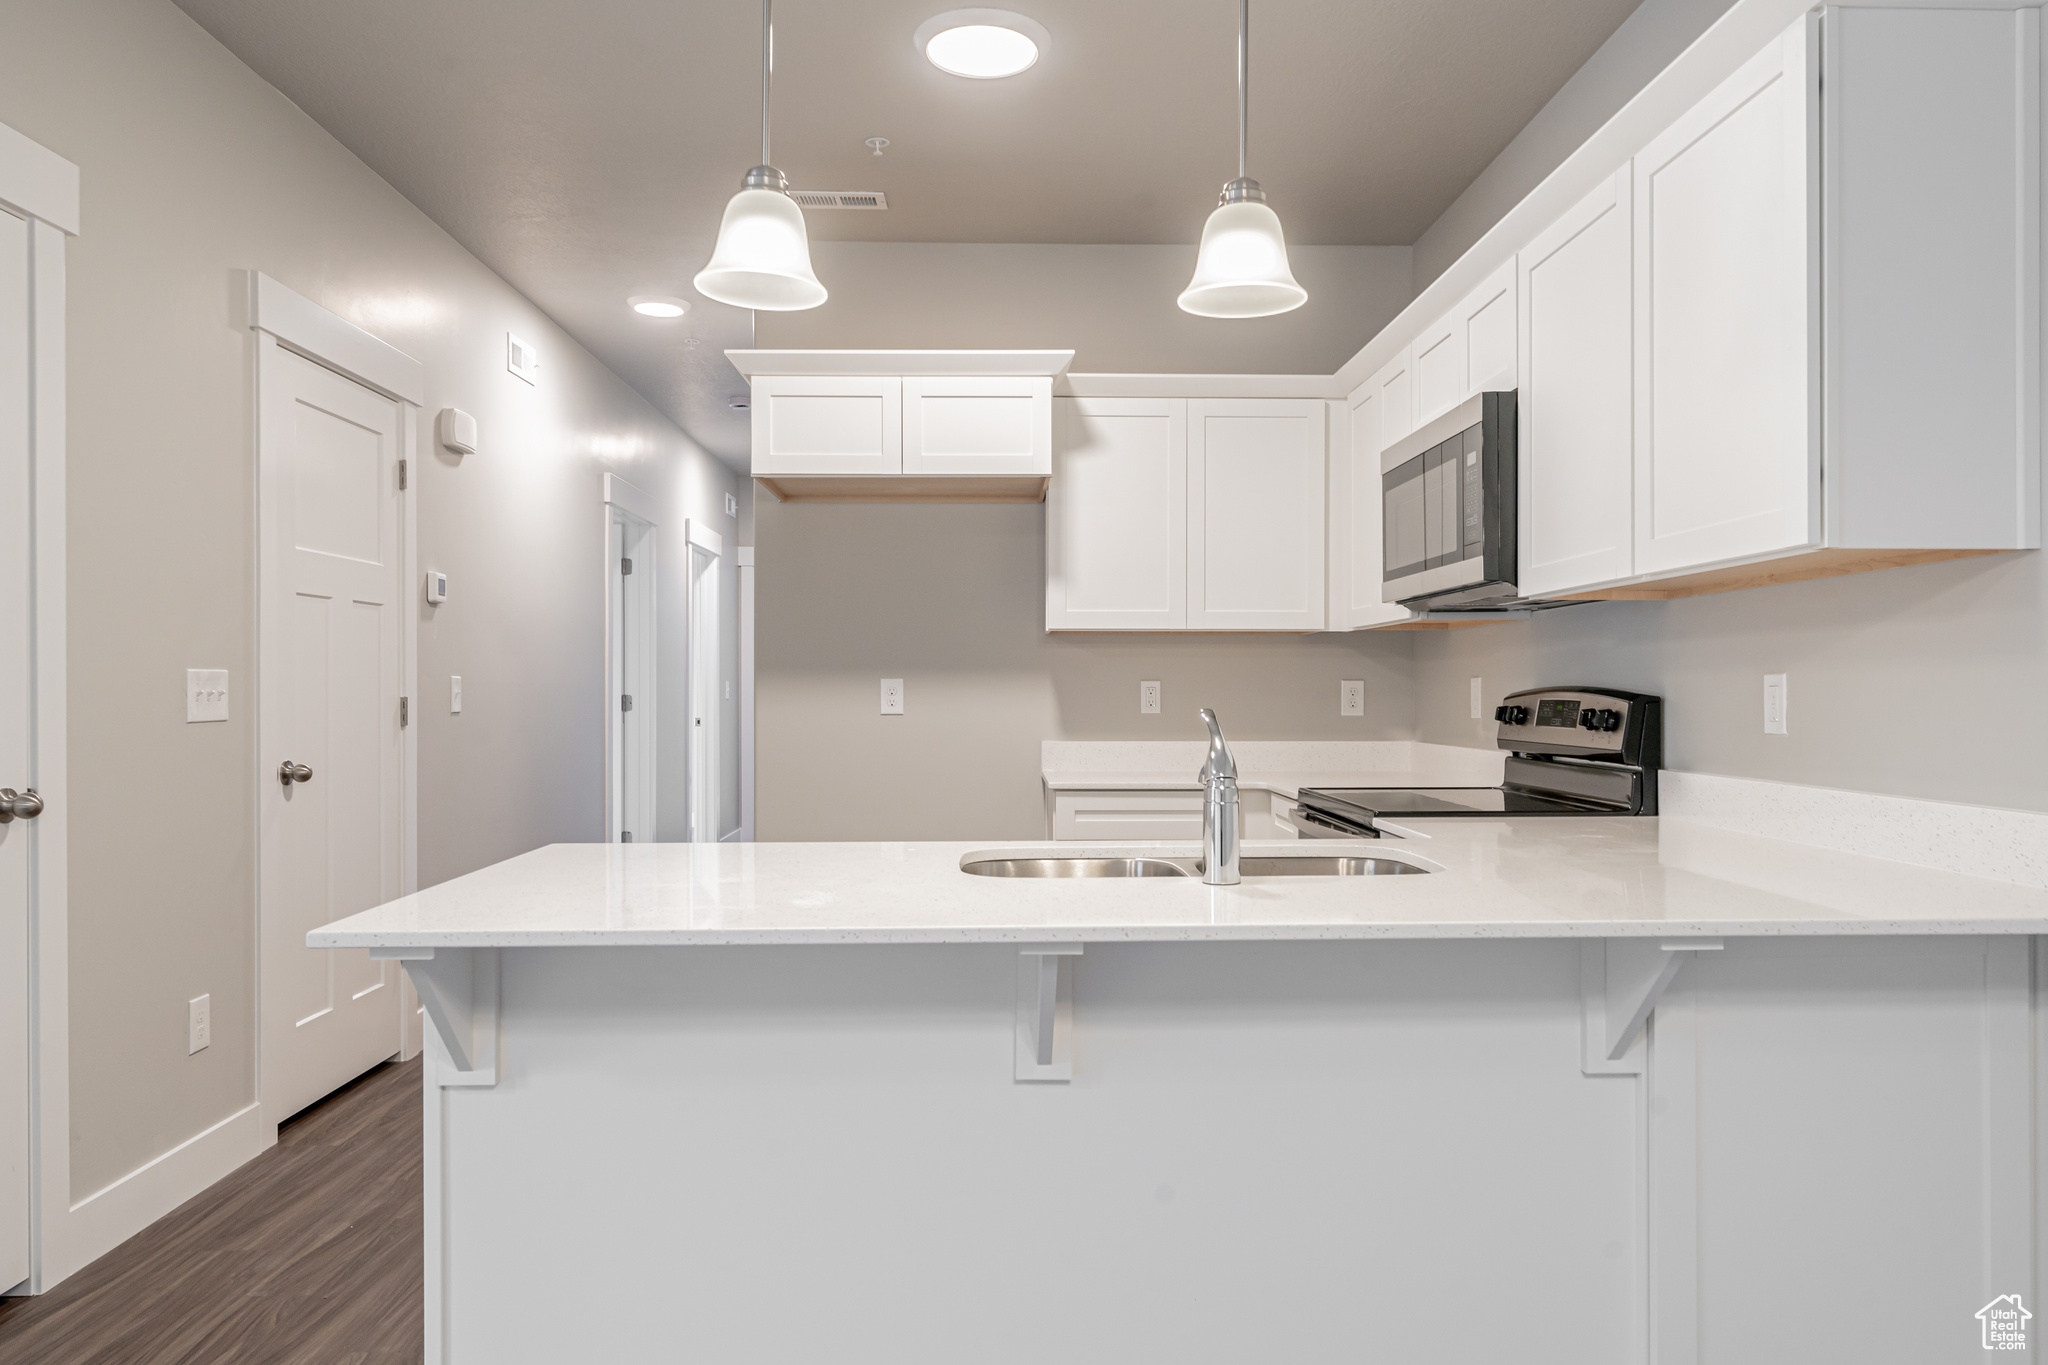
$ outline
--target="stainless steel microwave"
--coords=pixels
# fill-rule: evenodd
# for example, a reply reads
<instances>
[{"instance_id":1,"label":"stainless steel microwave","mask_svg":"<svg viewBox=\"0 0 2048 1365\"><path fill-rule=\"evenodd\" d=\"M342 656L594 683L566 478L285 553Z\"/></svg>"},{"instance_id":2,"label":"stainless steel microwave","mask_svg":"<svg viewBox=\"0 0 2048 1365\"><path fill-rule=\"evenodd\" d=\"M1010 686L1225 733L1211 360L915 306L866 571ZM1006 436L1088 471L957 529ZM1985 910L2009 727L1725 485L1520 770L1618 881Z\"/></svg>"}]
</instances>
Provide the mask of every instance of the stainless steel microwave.
<instances>
[{"instance_id":1,"label":"stainless steel microwave","mask_svg":"<svg viewBox=\"0 0 2048 1365\"><path fill-rule=\"evenodd\" d=\"M1479 394L1386 448L1383 454L1383 599L1418 610L1483 606L1517 599L1516 392L1500 391Z\"/></svg>"}]
</instances>

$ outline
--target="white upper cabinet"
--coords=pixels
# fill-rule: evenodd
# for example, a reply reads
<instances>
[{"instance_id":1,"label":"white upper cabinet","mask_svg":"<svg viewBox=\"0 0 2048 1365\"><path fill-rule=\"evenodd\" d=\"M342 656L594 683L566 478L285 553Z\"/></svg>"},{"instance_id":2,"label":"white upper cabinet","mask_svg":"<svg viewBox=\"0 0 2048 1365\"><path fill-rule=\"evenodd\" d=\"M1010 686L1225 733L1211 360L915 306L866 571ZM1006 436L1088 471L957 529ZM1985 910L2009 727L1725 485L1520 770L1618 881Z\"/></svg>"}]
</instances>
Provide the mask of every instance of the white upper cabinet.
<instances>
[{"instance_id":1,"label":"white upper cabinet","mask_svg":"<svg viewBox=\"0 0 2048 1365\"><path fill-rule=\"evenodd\" d=\"M1517 284L1515 264L1511 259L1443 318L1423 332L1412 347L1413 418L1406 428L1387 439L1397 439L1482 391L1515 389L1517 369Z\"/></svg>"},{"instance_id":2,"label":"white upper cabinet","mask_svg":"<svg viewBox=\"0 0 2048 1365\"><path fill-rule=\"evenodd\" d=\"M947 377L905 378L902 382L902 472L907 475L1048 475L1051 468L1051 379L1046 377Z\"/></svg>"},{"instance_id":3,"label":"white upper cabinet","mask_svg":"<svg viewBox=\"0 0 2048 1365\"><path fill-rule=\"evenodd\" d=\"M1383 532L1381 452L1385 443L1382 416L1388 406L1387 386L1383 381L1390 371L1384 370L1357 390L1349 401L1330 403L1329 457L1329 629L1337 630L1359 629L1409 620L1409 611L1401 605L1383 602Z\"/></svg>"},{"instance_id":4,"label":"white upper cabinet","mask_svg":"<svg viewBox=\"0 0 2048 1365\"><path fill-rule=\"evenodd\" d=\"M1047 498L1047 630L1174 630L1188 626L1187 562L1188 484L1187 399L1061 398L1054 401L1057 434L1052 479Z\"/></svg>"},{"instance_id":5,"label":"white upper cabinet","mask_svg":"<svg viewBox=\"0 0 2048 1365\"><path fill-rule=\"evenodd\" d=\"M1188 404L1188 623L1191 628L1226 630L1319 630L1325 627L1325 402L1312 399L1198 399Z\"/></svg>"},{"instance_id":6,"label":"white upper cabinet","mask_svg":"<svg viewBox=\"0 0 2048 1365\"><path fill-rule=\"evenodd\" d=\"M1633 496L1631 176L1625 168L1532 241L1519 255L1521 340L1518 461L1518 586L1525 596L1562 591L1625 579L1633 573Z\"/></svg>"},{"instance_id":7,"label":"white upper cabinet","mask_svg":"<svg viewBox=\"0 0 2048 1365\"><path fill-rule=\"evenodd\" d=\"M1634 162L1636 373L1635 571L1643 573L1702 566L1816 545L1820 542L1818 171L1819 103L1817 17L1795 25L1640 152Z\"/></svg>"},{"instance_id":8,"label":"white upper cabinet","mask_svg":"<svg viewBox=\"0 0 2048 1365\"><path fill-rule=\"evenodd\" d=\"M824 377L763 375L752 380L751 421L754 475L888 475L902 472L902 381L894 377Z\"/></svg>"},{"instance_id":9,"label":"white upper cabinet","mask_svg":"<svg viewBox=\"0 0 2048 1365\"><path fill-rule=\"evenodd\" d=\"M1366 383L1367 387L1375 394L1379 413L1379 439L1382 445L1399 439L1411 433L1419 423L1416 418L1411 357L1413 348L1405 348Z\"/></svg>"}]
</instances>

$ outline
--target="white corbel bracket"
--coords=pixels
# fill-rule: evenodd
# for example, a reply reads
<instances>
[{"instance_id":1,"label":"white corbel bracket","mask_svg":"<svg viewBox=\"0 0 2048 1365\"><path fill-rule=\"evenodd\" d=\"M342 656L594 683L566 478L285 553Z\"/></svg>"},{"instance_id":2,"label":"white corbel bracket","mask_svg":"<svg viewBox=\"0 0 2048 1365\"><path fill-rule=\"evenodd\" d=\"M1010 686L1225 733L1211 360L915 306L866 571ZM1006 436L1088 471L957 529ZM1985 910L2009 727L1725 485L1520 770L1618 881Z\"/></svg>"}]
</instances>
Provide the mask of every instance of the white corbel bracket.
<instances>
[{"instance_id":1,"label":"white corbel bracket","mask_svg":"<svg viewBox=\"0 0 2048 1365\"><path fill-rule=\"evenodd\" d=\"M1017 992L1015 1042L1015 1081L1067 1083L1072 1080L1072 1012L1073 960L1083 954L1080 943L1020 947L1017 965Z\"/></svg>"},{"instance_id":2,"label":"white corbel bracket","mask_svg":"<svg viewBox=\"0 0 2048 1365\"><path fill-rule=\"evenodd\" d=\"M401 961L413 983L430 1026L427 1039L438 1084L444 1087L491 1087L497 1083L500 964L498 947L377 947L369 950L372 959Z\"/></svg>"},{"instance_id":3,"label":"white corbel bracket","mask_svg":"<svg viewBox=\"0 0 2048 1365\"><path fill-rule=\"evenodd\" d=\"M1643 1073L1643 1048L1639 1045L1654 1010L1686 963L1697 953L1722 950L1722 941L1715 939L1608 939L1583 941L1579 947L1582 1006L1582 1071L1588 1075Z\"/></svg>"}]
</instances>

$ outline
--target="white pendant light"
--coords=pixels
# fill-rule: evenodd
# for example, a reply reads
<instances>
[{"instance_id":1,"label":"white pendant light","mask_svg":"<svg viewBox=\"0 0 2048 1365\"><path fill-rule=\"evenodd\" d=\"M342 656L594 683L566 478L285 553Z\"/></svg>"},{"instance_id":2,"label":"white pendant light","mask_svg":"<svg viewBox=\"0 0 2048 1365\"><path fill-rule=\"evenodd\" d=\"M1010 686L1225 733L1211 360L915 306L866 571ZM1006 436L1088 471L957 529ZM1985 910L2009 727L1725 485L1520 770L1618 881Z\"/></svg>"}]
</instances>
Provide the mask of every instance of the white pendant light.
<instances>
[{"instance_id":1,"label":"white pendant light","mask_svg":"<svg viewBox=\"0 0 2048 1365\"><path fill-rule=\"evenodd\" d=\"M788 195L786 177L770 164L769 104L772 51L772 0L763 0L762 163L747 172L741 190L727 205L711 261L694 277L694 287L708 298L734 306L767 311L794 311L816 307L827 300L827 292L812 271L802 211Z\"/></svg>"},{"instance_id":2,"label":"white pendant light","mask_svg":"<svg viewBox=\"0 0 2048 1365\"><path fill-rule=\"evenodd\" d=\"M1239 176L1226 185L1204 228L1193 278L1178 299L1179 307L1192 314L1223 318L1265 317L1302 306L1308 295L1291 274L1282 227L1258 183L1246 177L1249 0L1240 0L1239 89Z\"/></svg>"}]
</instances>

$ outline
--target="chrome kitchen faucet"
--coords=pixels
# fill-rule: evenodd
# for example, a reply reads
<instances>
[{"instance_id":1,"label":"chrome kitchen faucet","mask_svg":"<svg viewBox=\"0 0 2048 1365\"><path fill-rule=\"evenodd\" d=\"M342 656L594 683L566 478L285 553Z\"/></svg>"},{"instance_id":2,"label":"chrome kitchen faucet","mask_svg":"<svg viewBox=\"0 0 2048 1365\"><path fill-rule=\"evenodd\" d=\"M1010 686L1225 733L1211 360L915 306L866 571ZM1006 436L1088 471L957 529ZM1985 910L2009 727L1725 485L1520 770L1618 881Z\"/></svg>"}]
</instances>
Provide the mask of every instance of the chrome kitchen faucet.
<instances>
[{"instance_id":1,"label":"chrome kitchen faucet","mask_svg":"<svg viewBox=\"0 0 2048 1365\"><path fill-rule=\"evenodd\" d=\"M1203 881L1211 885L1237 885L1240 881L1239 852L1239 795L1236 766L1213 709L1203 708L1198 712L1211 733L1208 757L1198 775L1204 787L1203 822Z\"/></svg>"}]
</instances>

